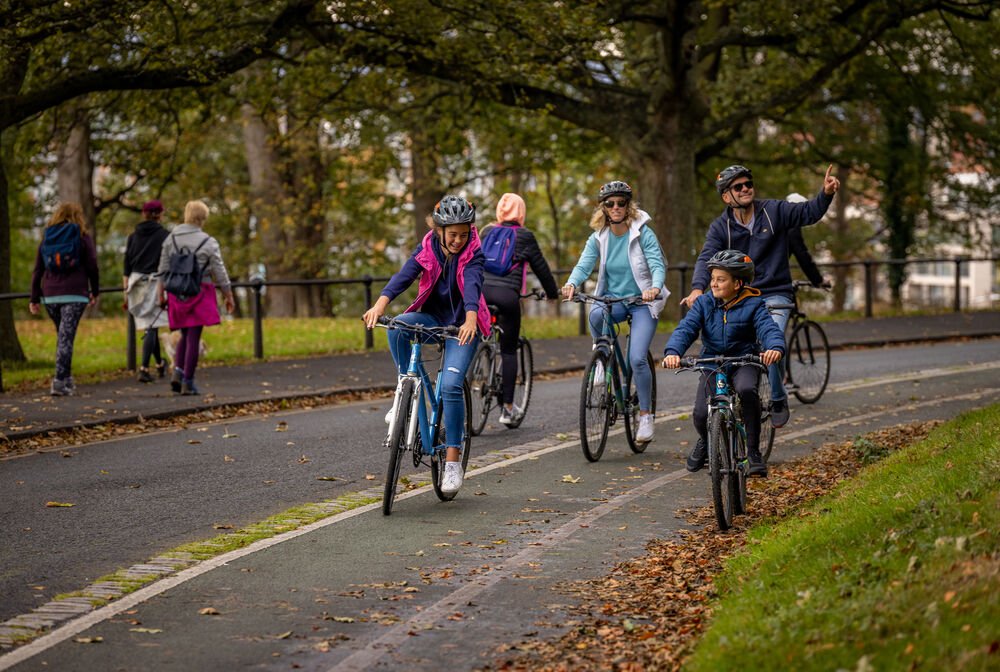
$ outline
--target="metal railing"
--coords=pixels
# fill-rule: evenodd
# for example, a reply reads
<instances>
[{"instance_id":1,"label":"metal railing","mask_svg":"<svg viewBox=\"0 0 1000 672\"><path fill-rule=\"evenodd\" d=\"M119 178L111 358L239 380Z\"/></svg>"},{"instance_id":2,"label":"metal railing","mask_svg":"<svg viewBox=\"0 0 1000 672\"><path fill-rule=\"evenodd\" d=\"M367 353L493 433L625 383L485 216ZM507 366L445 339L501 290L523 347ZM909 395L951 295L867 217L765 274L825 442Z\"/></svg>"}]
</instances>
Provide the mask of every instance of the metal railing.
<instances>
[{"instance_id":1,"label":"metal railing","mask_svg":"<svg viewBox=\"0 0 1000 672\"><path fill-rule=\"evenodd\" d=\"M362 285L364 306L371 306L373 302L373 284L387 282L390 277L365 275L361 277L333 279L313 279L234 282L232 288L249 290L250 317L254 322L253 356L257 359L264 359L263 294L266 287L323 286L341 286ZM873 317L876 292L875 282L876 270L880 267L904 266L926 263L954 264L952 310L960 313L962 309L962 266L976 262L1000 262L1000 256L976 257L960 256L911 259L866 260L820 263L816 265L822 268L863 267L864 291L864 317ZM695 265L687 263L681 263L668 266L668 285L677 301L689 292L689 282ZM136 331L133 317L128 313L126 330L127 334L126 365L129 370L136 370ZM583 335L588 334L588 319L585 306L581 302L578 309L578 334ZM31 298L29 293L0 294L0 301L7 301ZM365 349L374 348L372 331L365 330ZM101 294L112 294L122 292L122 287L101 288ZM557 269L552 272L557 278L570 275L571 269ZM0 368L0 392L3 391L2 372ZM673 286L669 281L672 275L677 279Z\"/></svg>"}]
</instances>

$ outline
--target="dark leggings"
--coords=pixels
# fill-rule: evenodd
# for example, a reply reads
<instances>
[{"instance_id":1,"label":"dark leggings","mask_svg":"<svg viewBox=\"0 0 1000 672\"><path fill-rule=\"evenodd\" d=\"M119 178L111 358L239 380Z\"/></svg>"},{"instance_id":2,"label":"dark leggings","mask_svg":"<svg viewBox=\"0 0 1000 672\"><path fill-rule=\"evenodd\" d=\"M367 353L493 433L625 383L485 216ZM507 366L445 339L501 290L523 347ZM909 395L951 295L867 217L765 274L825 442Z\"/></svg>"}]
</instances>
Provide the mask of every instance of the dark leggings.
<instances>
[{"instance_id":1,"label":"dark leggings","mask_svg":"<svg viewBox=\"0 0 1000 672\"><path fill-rule=\"evenodd\" d=\"M193 380L198 361L199 353L200 339L203 327L201 326L195 326L193 327L181 328L181 337L178 344L174 363L175 367L182 364L183 379L189 381Z\"/></svg>"},{"instance_id":2,"label":"dark leggings","mask_svg":"<svg viewBox=\"0 0 1000 672\"><path fill-rule=\"evenodd\" d=\"M741 400L744 422L747 435L747 445L748 453L754 455L759 453L760 429L760 402L758 394L759 370L752 366L740 366L731 375L731 384ZM693 424L707 447L707 419L708 415L707 400L714 385L714 374L702 373L700 380L693 413Z\"/></svg>"},{"instance_id":3,"label":"dark leggings","mask_svg":"<svg viewBox=\"0 0 1000 672\"><path fill-rule=\"evenodd\" d=\"M56 380L67 381L72 375L72 361L75 337L79 323L88 304L84 302L72 303L45 304L45 308L57 330L56 369Z\"/></svg>"},{"instance_id":4,"label":"dark leggings","mask_svg":"<svg viewBox=\"0 0 1000 672\"><path fill-rule=\"evenodd\" d=\"M520 334L521 312L519 292L511 288L486 286L483 291L487 304L496 305L499 309L497 316L497 320L503 331L500 341L503 390L503 401L504 405L513 403L518 364L517 357L517 351Z\"/></svg>"},{"instance_id":5,"label":"dark leggings","mask_svg":"<svg viewBox=\"0 0 1000 672\"><path fill-rule=\"evenodd\" d=\"M151 358L155 358L158 365L163 362L162 358L157 328L149 327L144 332L143 338L142 361L142 368L147 369L149 365Z\"/></svg>"}]
</instances>

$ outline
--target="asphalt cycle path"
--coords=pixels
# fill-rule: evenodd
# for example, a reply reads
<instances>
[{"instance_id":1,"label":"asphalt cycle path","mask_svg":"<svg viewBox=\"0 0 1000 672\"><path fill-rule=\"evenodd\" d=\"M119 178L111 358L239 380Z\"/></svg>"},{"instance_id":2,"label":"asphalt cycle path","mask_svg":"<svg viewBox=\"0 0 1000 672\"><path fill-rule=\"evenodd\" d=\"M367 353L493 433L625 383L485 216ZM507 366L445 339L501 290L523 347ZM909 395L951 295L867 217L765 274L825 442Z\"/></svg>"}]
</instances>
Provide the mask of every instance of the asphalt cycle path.
<instances>
[{"instance_id":1,"label":"asphalt cycle path","mask_svg":"<svg viewBox=\"0 0 1000 672\"><path fill-rule=\"evenodd\" d=\"M381 445L389 399L371 401L198 425L0 461L0 512L5 522L0 531L0 623L33 610L58 595L80 590L104 575L148 560L165 551L248 525L302 504L346 497L382 483L387 459ZM517 431L500 428L495 410L483 436L473 439L473 457L492 451L520 452L535 446L551 446L577 434L580 378L574 376L535 384L528 420ZM845 352L833 354L831 385L856 383L871 375L918 371L931 364L945 366L998 360L998 341L976 341L968 343ZM658 371L658 410L690 410L697 376ZM679 461L690 447L689 441L660 426L647 455ZM792 402L792 427L807 408ZM73 503L74 507L45 507L46 502Z\"/></svg>"},{"instance_id":2,"label":"asphalt cycle path","mask_svg":"<svg viewBox=\"0 0 1000 672\"><path fill-rule=\"evenodd\" d=\"M387 519L377 505L349 512L302 530L208 562L150 586L0 659L0 669L99 669L226 669L242 667L321 670L435 668L467 669L488 662L499 644L533 634L550 637L568 626L561 606L572 602L573 595L553 589L564 581L599 576L619 560L638 555L649 538L667 536L686 525L674 512L707 502L708 482L704 474L688 475L682 469L682 452L675 447L695 437L689 421L665 410L658 424L658 441L643 455L631 456L620 433L613 437L605 456L597 465L584 462L577 442L566 440L472 473L457 500L442 504L426 489L406 494ZM945 418L998 399L996 346L974 353L976 344L905 349L916 365L886 368L884 377L875 376L876 366L903 360L899 349L890 357L842 364L868 371L853 381L838 380L819 405L793 408L795 421L780 433L774 459L782 460L815 449L824 441L849 439L868 430L918 419ZM487 432L488 441L514 432ZM974 366L948 367L972 361Z\"/></svg>"}]
</instances>

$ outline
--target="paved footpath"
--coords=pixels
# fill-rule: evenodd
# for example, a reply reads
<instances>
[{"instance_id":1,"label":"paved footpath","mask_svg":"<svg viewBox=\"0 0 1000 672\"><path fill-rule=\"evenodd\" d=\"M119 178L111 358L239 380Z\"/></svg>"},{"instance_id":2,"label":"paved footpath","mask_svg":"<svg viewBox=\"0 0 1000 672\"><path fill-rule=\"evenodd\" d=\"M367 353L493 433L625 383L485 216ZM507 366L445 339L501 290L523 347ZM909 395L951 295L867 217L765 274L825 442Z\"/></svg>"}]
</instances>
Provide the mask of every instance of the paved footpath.
<instances>
[{"instance_id":1,"label":"paved footpath","mask_svg":"<svg viewBox=\"0 0 1000 672\"><path fill-rule=\"evenodd\" d=\"M130 377L82 387L77 397L54 398L43 392L0 394L0 434L11 440L19 440L53 430L79 426L134 422L142 418L162 418L227 405L319 395L388 390L394 385L395 375L391 360L386 352L365 352L295 360L270 361L237 366L200 368L197 377L203 397L185 397L171 394L166 380L143 386ZM823 323L832 348L871 347L917 342L1000 336L1000 310L970 313L882 318ZM536 372L558 373L583 368L590 351L590 337L577 337L532 341ZM665 344L666 336L658 333L653 349L657 351Z\"/></svg>"}]
</instances>

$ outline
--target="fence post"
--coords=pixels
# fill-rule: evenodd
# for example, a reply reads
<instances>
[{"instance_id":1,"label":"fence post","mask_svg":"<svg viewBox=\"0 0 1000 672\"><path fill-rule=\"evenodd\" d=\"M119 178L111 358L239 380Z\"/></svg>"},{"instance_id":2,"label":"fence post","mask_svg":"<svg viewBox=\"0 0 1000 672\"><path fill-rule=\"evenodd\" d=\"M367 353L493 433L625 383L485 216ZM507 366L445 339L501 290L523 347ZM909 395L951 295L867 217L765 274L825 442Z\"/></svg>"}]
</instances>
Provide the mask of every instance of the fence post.
<instances>
[{"instance_id":1,"label":"fence post","mask_svg":"<svg viewBox=\"0 0 1000 672\"><path fill-rule=\"evenodd\" d=\"M679 293L682 299L686 295L685 293L687 286L686 275L688 267L687 263L682 263L677 266L680 273L680 282ZM680 311L680 317L683 318L686 314L688 310L686 304L681 304Z\"/></svg>"},{"instance_id":2,"label":"fence post","mask_svg":"<svg viewBox=\"0 0 1000 672\"><path fill-rule=\"evenodd\" d=\"M129 310L127 321L127 370L132 371L136 371L136 327L134 317Z\"/></svg>"},{"instance_id":3,"label":"fence post","mask_svg":"<svg viewBox=\"0 0 1000 672\"><path fill-rule=\"evenodd\" d=\"M366 311L372 307L372 284L373 280L371 275L367 274L363 278L365 302ZM374 348L373 329L364 329L365 335L365 349L370 350Z\"/></svg>"},{"instance_id":4,"label":"fence post","mask_svg":"<svg viewBox=\"0 0 1000 672\"><path fill-rule=\"evenodd\" d=\"M964 260L960 256L954 260L955 264L954 283L955 281L954 292L954 299L953 308L954 312L961 312L961 266Z\"/></svg>"},{"instance_id":5,"label":"fence post","mask_svg":"<svg viewBox=\"0 0 1000 672\"><path fill-rule=\"evenodd\" d=\"M2 360L0 360L0 393L1 395L4 391L3 383L2 368Z\"/></svg>"},{"instance_id":6,"label":"fence post","mask_svg":"<svg viewBox=\"0 0 1000 672\"><path fill-rule=\"evenodd\" d=\"M253 302L254 308L253 312L254 326L254 357L257 359L263 359L263 341L262 318L262 309L261 290L263 284L261 280L255 279L252 286L253 292Z\"/></svg>"},{"instance_id":7,"label":"fence post","mask_svg":"<svg viewBox=\"0 0 1000 672\"><path fill-rule=\"evenodd\" d=\"M578 334L581 336L588 334L589 332L587 328L587 320L585 308L588 304L581 302L578 305Z\"/></svg>"},{"instance_id":8,"label":"fence post","mask_svg":"<svg viewBox=\"0 0 1000 672\"><path fill-rule=\"evenodd\" d=\"M867 260L864 263L865 287L865 317L870 319L873 315L873 293L874 289L873 266L873 261Z\"/></svg>"}]
</instances>

